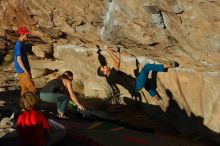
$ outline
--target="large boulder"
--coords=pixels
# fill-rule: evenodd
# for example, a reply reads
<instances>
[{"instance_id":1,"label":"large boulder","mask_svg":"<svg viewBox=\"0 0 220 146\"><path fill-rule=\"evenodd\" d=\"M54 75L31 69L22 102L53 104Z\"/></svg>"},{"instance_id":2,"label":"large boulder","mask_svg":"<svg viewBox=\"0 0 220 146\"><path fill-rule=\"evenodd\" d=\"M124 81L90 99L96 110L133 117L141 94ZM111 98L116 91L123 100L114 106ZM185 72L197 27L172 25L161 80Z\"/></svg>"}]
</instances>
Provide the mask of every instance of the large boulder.
<instances>
[{"instance_id":1,"label":"large boulder","mask_svg":"<svg viewBox=\"0 0 220 146\"><path fill-rule=\"evenodd\" d=\"M140 90L141 96L135 100L153 105L158 106L166 113L166 117L162 119L174 125L179 132L184 133L194 133L201 132L201 134L212 136L209 131L220 133L219 124L220 126L218 114L220 110L218 107L218 101L220 98L219 85L220 87L220 77L219 70L208 71L203 67L183 67L181 66L177 68L171 68L166 72L162 72L158 73L156 80L157 91L163 99L159 102L148 94L145 89ZM108 98L110 92L112 92L110 87L105 78L101 77L97 75L97 69L100 65L97 48L87 48L69 44L70 45L59 45L54 48L54 57L64 62L66 68L71 69L74 73L74 80L79 81L85 96L91 97ZM127 54L125 49L122 49L121 62L121 66L120 70L128 75L135 77L134 71L137 69L137 60L139 63L139 67L143 66L147 63L168 63L166 62L158 62L144 56L135 56ZM129 92L124 87L117 85L120 90L121 97L127 97L132 98ZM113 63L110 57L107 53L102 51L100 55L104 56L109 66ZM218 141L218 137L211 137L216 141ZM201 125L207 126L209 130L205 129ZM160 116L156 114L152 116L156 116ZM171 117L167 121L167 117ZM188 127L186 129L182 126ZM177 112L180 110L181 108L181 112Z\"/></svg>"},{"instance_id":2,"label":"large boulder","mask_svg":"<svg viewBox=\"0 0 220 146\"><path fill-rule=\"evenodd\" d=\"M64 61L65 67L67 69L69 69L73 71L74 75L74 80L76 80L82 84L81 86L83 87L85 96L98 97L104 97L106 96L105 92L105 88L107 85L105 81L96 74L98 65L99 67L99 63L97 57L96 48L87 48L69 44L70 45L59 45L55 46L54 51L54 57L63 61Z\"/></svg>"}]
</instances>

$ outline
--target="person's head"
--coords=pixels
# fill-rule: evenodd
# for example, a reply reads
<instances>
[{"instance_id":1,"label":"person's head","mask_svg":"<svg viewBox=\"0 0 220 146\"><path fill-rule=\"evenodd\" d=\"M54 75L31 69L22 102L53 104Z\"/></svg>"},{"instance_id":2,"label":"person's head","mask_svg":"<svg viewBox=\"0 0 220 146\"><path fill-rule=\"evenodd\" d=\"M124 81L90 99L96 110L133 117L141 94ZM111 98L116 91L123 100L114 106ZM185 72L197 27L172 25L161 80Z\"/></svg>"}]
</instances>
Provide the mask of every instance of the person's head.
<instances>
[{"instance_id":1,"label":"person's head","mask_svg":"<svg viewBox=\"0 0 220 146\"><path fill-rule=\"evenodd\" d=\"M110 72L110 68L107 66L100 66L97 71L98 75L101 76L108 76L106 75Z\"/></svg>"},{"instance_id":2,"label":"person's head","mask_svg":"<svg viewBox=\"0 0 220 146\"><path fill-rule=\"evenodd\" d=\"M39 99L34 93L30 92L27 92L23 94L20 100L20 105L23 110L28 111L33 109L39 101Z\"/></svg>"},{"instance_id":3,"label":"person's head","mask_svg":"<svg viewBox=\"0 0 220 146\"><path fill-rule=\"evenodd\" d=\"M17 32L19 35L19 39L22 41L26 40L29 34L31 34L31 32L25 27L20 27L17 31Z\"/></svg>"},{"instance_id":4,"label":"person's head","mask_svg":"<svg viewBox=\"0 0 220 146\"><path fill-rule=\"evenodd\" d=\"M66 79L72 81L73 79L73 73L70 71L68 70L64 72L61 76L61 78Z\"/></svg>"}]
</instances>

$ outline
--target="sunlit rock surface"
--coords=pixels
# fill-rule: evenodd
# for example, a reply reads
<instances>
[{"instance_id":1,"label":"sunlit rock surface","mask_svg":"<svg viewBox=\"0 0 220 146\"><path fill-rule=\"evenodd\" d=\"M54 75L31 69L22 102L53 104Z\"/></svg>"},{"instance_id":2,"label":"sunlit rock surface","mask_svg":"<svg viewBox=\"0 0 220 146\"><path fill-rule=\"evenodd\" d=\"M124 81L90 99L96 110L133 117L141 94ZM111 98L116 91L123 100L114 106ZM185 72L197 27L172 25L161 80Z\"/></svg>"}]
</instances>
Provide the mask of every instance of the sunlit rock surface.
<instances>
[{"instance_id":1,"label":"sunlit rock surface","mask_svg":"<svg viewBox=\"0 0 220 146\"><path fill-rule=\"evenodd\" d=\"M168 112L172 103L175 102L180 109L185 112L188 117L201 117L203 124L210 130L217 133L220 133L220 111L219 107L220 91L220 70L220 2L217 0L183 0L113 0L109 1L105 0L65 0L65 2L60 0L0 0L0 48L1 54L0 63L10 61L10 50L12 50L17 37L15 32L18 27L25 26L31 30L32 34L30 41L34 47L35 54L39 57L45 57L48 59L31 59L31 64L35 82L38 87L41 87L56 75L52 76L47 76L44 69L58 70L59 74L66 70L72 70L74 73L74 88L86 96L93 97L106 98L109 90L109 86L104 78L97 76L97 69L100 64L98 59L99 55L96 45L99 45L102 50L103 44L107 43L115 48L120 47L122 55L121 70L126 73L134 77L134 71L137 66L137 59L140 64L140 68L146 63L166 63L174 60L180 63L180 67L175 69L170 69L165 73L158 73L157 84L157 91L162 96L162 101L158 101L150 96L143 88L139 101L155 105L159 105L164 112ZM127 90L119 85L121 96L131 97ZM180 121L179 128L183 126L181 122L185 120L176 113L170 113L175 115L173 120ZM108 64L112 66L112 61L106 52L101 51L101 54L106 57ZM199 132L205 132L199 127L193 127ZM48 50L52 55L46 56Z\"/></svg>"}]
</instances>

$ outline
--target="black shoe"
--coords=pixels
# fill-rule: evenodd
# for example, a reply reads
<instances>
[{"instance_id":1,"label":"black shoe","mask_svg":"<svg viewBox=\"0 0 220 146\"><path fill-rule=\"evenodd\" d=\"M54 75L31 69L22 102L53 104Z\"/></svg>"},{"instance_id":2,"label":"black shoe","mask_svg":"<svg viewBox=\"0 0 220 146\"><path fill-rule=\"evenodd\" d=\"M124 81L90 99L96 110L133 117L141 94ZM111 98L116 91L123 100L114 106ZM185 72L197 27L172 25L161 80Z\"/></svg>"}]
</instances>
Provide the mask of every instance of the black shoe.
<instances>
[{"instance_id":1,"label":"black shoe","mask_svg":"<svg viewBox=\"0 0 220 146\"><path fill-rule=\"evenodd\" d=\"M170 64L171 69L172 68L179 67L179 63L175 61L171 61Z\"/></svg>"}]
</instances>

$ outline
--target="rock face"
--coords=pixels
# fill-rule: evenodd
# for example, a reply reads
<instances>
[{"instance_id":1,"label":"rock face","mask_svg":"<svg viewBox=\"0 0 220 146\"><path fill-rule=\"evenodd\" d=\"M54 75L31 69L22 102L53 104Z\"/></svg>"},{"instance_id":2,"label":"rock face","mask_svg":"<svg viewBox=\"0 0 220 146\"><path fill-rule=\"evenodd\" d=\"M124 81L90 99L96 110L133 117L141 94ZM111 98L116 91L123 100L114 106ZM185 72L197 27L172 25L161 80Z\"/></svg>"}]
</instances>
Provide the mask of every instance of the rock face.
<instances>
[{"instance_id":1,"label":"rock face","mask_svg":"<svg viewBox=\"0 0 220 146\"><path fill-rule=\"evenodd\" d=\"M181 67L177 68L170 68L168 72L158 73L157 78L157 89L158 93L162 96L162 101L158 101L150 96L149 95L144 88L141 92L142 97L136 100L154 105L160 105L164 112L166 112L175 119L176 118L183 122L182 124L188 124L182 121L187 120L181 117L181 114L177 114L176 108L172 109L172 101L175 101L179 108L185 112L186 116L190 117L194 116L199 117L204 119L203 124L214 131L218 133L220 130L218 126L219 124L219 111L220 113L219 105L220 95L219 91L220 85L220 77L219 70L211 70L207 71L206 68L187 68ZM96 70L100 64L97 58L98 58L97 49L93 48L85 48L77 46L71 45L65 46L57 46L54 51L55 52L54 56L59 59L65 61L65 68L73 70L74 74L74 78L83 82L84 92L85 96L106 97L107 92L110 88L105 79L100 77L96 74ZM146 63L155 63L154 61L146 57L140 56L136 58L132 55L124 54L122 53L121 71L122 71L135 77L134 72L133 72L136 68L136 59L140 61L141 67ZM123 87L119 85L118 87L123 97L127 97L131 96L127 90ZM106 51L102 54L106 56L107 62L112 63L110 56L106 55ZM200 130L192 128L188 130L194 131L195 133ZM171 108L174 112L167 112ZM181 127L187 125L178 125ZM176 120L176 124L178 123Z\"/></svg>"},{"instance_id":2,"label":"rock face","mask_svg":"<svg viewBox=\"0 0 220 146\"><path fill-rule=\"evenodd\" d=\"M220 95L218 90L220 86L219 80L220 82L220 75L218 71L199 71L192 69L183 69L179 68L174 70L170 70L167 74L159 74L159 80L163 89L160 91L164 92L164 90L166 95L169 100L168 105L164 104L166 101L163 102L166 111L172 107L172 102L170 101L175 101L181 109L185 111L186 115L189 117L197 117L203 118L203 124L217 133L219 133L219 129L217 125L219 125L219 110L220 112L219 105ZM196 129L199 133L202 128L198 128L200 129ZM174 108L173 111L174 113Z\"/></svg>"},{"instance_id":3,"label":"rock face","mask_svg":"<svg viewBox=\"0 0 220 146\"><path fill-rule=\"evenodd\" d=\"M219 24L219 1L191 1L165 0L157 1L153 0L145 1L146 0L139 1L131 0L128 2L124 0L116 0L109 4L109 9L104 20L104 26L101 35L104 40L108 40L120 44L127 45L129 49L134 48L134 49L143 48L149 49L154 47L153 52L158 49L158 56L163 52L170 53L162 55L167 58L179 58L184 64L188 64L193 66L202 63L199 61L206 61L211 64L219 65L217 60L218 58L220 37L219 32L220 31Z\"/></svg>"},{"instance_id":4,"label":"rock face","mask_svg":"<svg viewBox=\"0 0 220 146\"><path fill-rule=\"evenodd\" d=\"M63 60L65 63L65 68L73 70L75 80L81 81L83 82L84 92L86 96L103 97L107 96L106 95L105 91L105 87L107 87L107 83L101 79L101 82L99 81L100 79L96 72L97 68L99 65L98 58L97 60L96 48L87 48L73 45L59 46L59 45L55 47L54 52L54 57ZM62 52L67 52L65 53L60 53Z\"/></svg>"},{"instance_id":5,"label":"rock face","mask_svg":"<svg viewBox=\"0 0 220 146\"><path fill-rule=\"evenodd\" d=\"M164 73L158 73L157 78L157 90L163 100L158 101L150 97L144 89L141 93L142 97L137 100L154 105L158 105L169 115L174 117L173 121L179 122L177 129L182 129L185 119L180 116L172 110L172 101L176 102L177 107L186 113L186 117L201 117L203 125L211 131L201 130L201 127L191 127L190 131L194 131L208 135L212 135L217 142L219 138L214 137L212 133L220 133L220 111L219 106L220 94L219 90L220 86L220 77L219 73L220 65L219 61L220 51L220 2L217 0L184 0L114 0L110 1L104 0L76 0L78 1L67 0L63 1L59 0L22 0L18 1L14 0L0 0L0 48L7 51L7 48L13 48L11 44L16 39L15 30L20 26L26 26L32 31L31 42L34 46L35 53L40 57L47 57L46 54L53 52L56 61L49 60L32 60L31 64L36 77L43 73L45 68L52 69L58 69L60 73L66 70L72 70L74 73L74 86L77 91L81 92L87 96L105 98L110 89L106 79L102 78L97 75L97 69L100 64L99 59L104 56L110 66L113 62L105 51L99 54L96 44L100 45L101 50L104 42L116 48L120 46L122 55L121 70L129 75L135 77L134 71L137 67L137 59L140 64L140 68L146 63L164 63L174 60L180 63L180 67L176 69L171 69ZM131 97L127 90L119 85L121 96ZM43 80L42 82L36 84L40 87L47 81ZM6 51L0 58L8 58ZM34 82L38 82L41 78L36 78Z\"/></svg>"},{"instance_id":6,"label":"rock face","mask_svg":"<svg viewBox=\"0 0 220 146\"><path fill-rule=\"evenodd\" d=\"M41 0L40 1L36 0L8 1L4 0L0 2L1 12L0 10L1 20L1 33L3 33L5 29L15 29L21 26L25 26L31 29L33 35L39 36L48 42L54 39L72 37L72 41L78 41L82 43L84 41L88 41L88 42L100 40L98 28L100 30L102 22L102 17L104 10L103 2L94 0L92 1L76 1L68 0L64 2L59 0L51 0L47 1Z\"/></svg>"},{"instance_id":7,"label":"rock face","mask_svg":"<svg viewBox=\"0 0 220 146\"><path fill-rule=\"evenodd\" d=\"M32 46L32 50L34 54L38 57L43 58L49 58L53 55L53 51L50 45L46 44L38 44L40 45Z\"/></svg>"}]
</instances>

